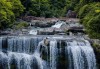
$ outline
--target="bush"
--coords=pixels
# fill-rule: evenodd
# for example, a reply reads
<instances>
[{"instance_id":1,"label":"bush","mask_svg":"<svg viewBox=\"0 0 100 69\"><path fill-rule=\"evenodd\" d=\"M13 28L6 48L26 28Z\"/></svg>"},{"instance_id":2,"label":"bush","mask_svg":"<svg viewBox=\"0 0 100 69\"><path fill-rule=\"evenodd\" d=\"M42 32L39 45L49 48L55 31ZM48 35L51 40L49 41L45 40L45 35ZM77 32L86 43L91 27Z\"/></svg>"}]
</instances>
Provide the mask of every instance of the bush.
<instances>
[{"instance_id":1,"label":"bush","mask_svg":"<svg viewBox=\"0 0 100 69\"><path fill-rule=\"evenodd\" d=\"M88 14L90 10L90 6L88 5L83 6L80 10L78 14L80 19L81 18L82 19L83 18Z\"/></svg>"},{"instance_id":2,"label":"bush","mask_svg":"<svg viewBox=\"0 0 100 69\"><path fill-rule=\"evenodd\" d=\"M94 32L99 33L100 33L100 13L98 16L91 18L88 22L88 28Z\"/></svg>"},{"instance_id":3,"label":"bush","mask_svg":"<svg viewBox=\"0 0 100 69\"><path fill-rule=\"evenodd\" d=\"M100 28L100 12L95 11L100 9L100 3L91 3L89 4L88 4L84 6L80 9L79 13L78 13L80 18L81 18L80 22L84 25L87 30L87 32L91 38L99 38L100 40L100 30L99 32Z\"/></svg>"},{"instance_id":4,"label":"bush","mask_svg":"<svg viewBox=\"0 0 100 69\"><path fill-rule=\"evenodd\" d=\"M28 23L24 22L21 22L16 25L16 29L22 29L28 27Z\"/></svg>"}]
</instances>

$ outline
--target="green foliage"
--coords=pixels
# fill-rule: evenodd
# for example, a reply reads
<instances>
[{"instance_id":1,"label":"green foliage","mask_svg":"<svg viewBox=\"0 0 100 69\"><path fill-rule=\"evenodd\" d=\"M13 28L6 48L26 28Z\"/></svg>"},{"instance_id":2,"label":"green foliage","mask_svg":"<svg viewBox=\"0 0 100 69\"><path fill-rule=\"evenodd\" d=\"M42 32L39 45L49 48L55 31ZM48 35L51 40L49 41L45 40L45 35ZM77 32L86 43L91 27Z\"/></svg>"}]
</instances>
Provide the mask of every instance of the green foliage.
<instances>
[{"instance_id":1,"label":"green foliage","mask_svg":"<svg viewBox=\"0 0 100 69\"><path fill-rule=\"evenodd\" d=\"M16 17L20 16L20 15L24 10L24 8L20 1L21 0L8 0L10 1L12 6L12 10Z\"/></svg>"},{"instance_id":2,"label":"green foliage","mask_svg":"<svg viewBox=\"0 0 100 69\"><path fill-rule=\"evenodd\" d=\"M75 8L75 6L77 6L79 2L79 0L67 0L67 5L66 3L67 7L67 10L74 10Z\"/></svg>"},{"instance_id":3,"label":"green foliage","mask_svg":"<svg viewBox=\"0 0 100 69\"><path fill-rule=\"evenodd\" d=\"M100 52L100 45L96 44L93 44L93 47L95 47L95 49L98 49L96 50Z\"/></svg>"},{"instance_id":4,"label":"green foliage","mask_svg":"<svg viewBox=\"0 0 100 69\"><path fill-rule=\"evenodd\" d=\"M64 16L66 12L66 0L28 0L28 3L27 0L23 1L24 0L21 0L22 4L26 7L26 10L25 11L27 15L31 15L39 17L57 17Z\"/></svg>"},{"instance_id":5,"label":"green foliage","mask_svg":"<svg viewBox=\"0 0 100 69\"><path fill-rule=\"evenodd\" d=\"M11 3L5 0L0 0L0 26L1 24L0 28L5 28L11 26L11 22L15 21L14 20L14 13L12 11L12 7Z\"/></svg>"},{"instance_id":6,"label":"green foliage","mask_svg":"<svg viewBox=\"0 0 100 69\"><path fill-rule=\"evenodd\" d=\"M66 7L68 11L69 9L77 12L78 14L79 19L80 17L80 23L82 23L85 27L87 30L86 30L90 37L95 38L100 38L100 30L99 32L100 28L100 1L96 0L66 0L66 4L67 2Z\"/></svg>"},{"instance_id":7,"label":"green foliage","mask_svg":"<svg viewBox=\"0 0 100 69\"><path fill-rule=\"evenodd\" d=\"M90 19L87 24L88 24L87 29L88 27L88 31L89 33L91 38L96 38L100 39L100 13L99 15Z\"/></svg>"},{"instance_id":8,"label":"green foliage","mask_svg":"<svg viewBox=\"0 0 100 69\"><path fill-rule=\"evenodd\" d=\"M88 25L89 29L90 29L94 32L100 33L100 15L97 16L92 18L88 21Z\"/></svg>"},{"instance_id":9,"label":"green foliage","mask_svg":"<svg viewBox=\"0 0 100 69\"><path fill-rule=\"evenodd\" d=\"M82 22L87 30L88 35L89 34L91 38L98 38L99 40L100 36L100 30L99 32L100 26L100 12L96 12L95 10L99 10L100 8L100 3L92 3L85 5L81 8L79 12L79 16L81 19L81 24Z\"/></svg>"},{"instance_id":10,"label":"green foliage","mask_svg":"<svg viewBox=\"0 0 100 69\"><path fill-rule=\"evenodd\" d=\"M79 18L81 18L81 19L86 16L89 11L90 11L91 7L90 7L87 5L86 5L82 7L79 12Z\"/></svg>"},{"instance_id":11,"label":"green foliage","mask_svg":"<svg viewBox=\"0 0 100 69\"><path fill-rule=\"evenodd\" d=\"M21 14L34 16L39 17L60 17L65 16L65 15L68 10L73 10L77 12L79 17L81 20L80 22L84 24L86 28L90 31L92 29L93 31L98 31L94 28L95 26L93 28L89 27L95 25L92 22L92 21L97 22L94 19L98 19L96 20L98 21L99 16L97 15L100 14L100 3L98 3L97 4L98 0L0 0L0 28L5 28L10 27L12 26L14 21L15 21L15 19L21 16ZM94 3L95 1L96 3ZM97 33L99 32L95 32Z\"/></svg>"},{"instance_id":12,"label":"green foliage","mask_svg":"<svg viewBox=\"0 0 100 69\"><path fill-rule=\"evenodd\" d=\"M94 44L92 45L96 56L97 64L97 68L100 69L100 44L98 45L99 44Z\"/></svg>"},{"instance_id":13,"label":"green foliage","mask_svg":"<svg viewBox=\"0 0 100 69\"><path fill-rule=\"evenodd\" d=\"M24 22L20 22L16 25L16 29L22 29L28 27L28 23Z\"/></svg>"},{"instance_id":14,"label":"green foliage","mask_svg":"<svg viewBox=\"0 0 100 69\"><path fill-rule=\"evenodd\" d=\"M41 1L37 0L30 0L29 13L29 15L38 16L46 16L48 13L50 8L50 4L49 4L48 0L39 0Z\"/></svg>"},{"instance_id":15,"label":"green foliage","mask_svg":"<svg viewBox=\"0 0 100 69\"><path fill-rule=\"evenodd\" d=\"M15 17L19 16L21 12L23 12L24 9L22 5L21 4L20 0L0 0L0 29L2 29L7 28L12 26L15 19Z\"/></svg>"}]
</instances>

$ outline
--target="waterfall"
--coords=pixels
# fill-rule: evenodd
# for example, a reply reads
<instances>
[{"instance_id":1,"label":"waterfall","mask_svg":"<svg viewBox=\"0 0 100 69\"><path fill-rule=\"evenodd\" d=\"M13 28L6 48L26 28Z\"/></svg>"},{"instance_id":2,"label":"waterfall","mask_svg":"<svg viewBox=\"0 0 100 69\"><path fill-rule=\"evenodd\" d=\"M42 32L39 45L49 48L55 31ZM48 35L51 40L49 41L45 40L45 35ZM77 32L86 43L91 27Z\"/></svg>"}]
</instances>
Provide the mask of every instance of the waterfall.
<instances>
[{"instance_id":1,"label":"waterfall","mask_svg":"<svg viewBox=\"0 0 100 69\"><path fill-rule=\"evenodd\" d=\"M0 37L0 51L2 51L2 37Z\"/></svg>"},{"instance_id":2,"label":"waterfall","mask_svg":"<svg viewBox=\"0 0 100 69\"><path fill-rule=\"evenodd\" d=\"M50 68L52 69L56 69L57 61L57 50L58 52L57 47L57 42L55 41L51 41L50 44Z\"/></svg>"},{"instance_id":3,"label":"waterfall","mask_svg":"<svg viewBox=\"0 0 100 69\"><path fill-rule=\"evenodd\" d=\"M91 45L80 41L74 41L72 42L67 42L68 47L67 45L66 49L66 53L67 51L68 53L67 57L68 55L69 64L69 68L67 69L96 69L96 62L94 53L92 47L90 46ZM87 41L86 40L86 42L87 42ZM89 43L89 42L88 41L88 43Z\"/></svg>"},{"instance_id":4,"label":"waterfall","mask_svg":"<svg viewBox=\"0 0 100 69\"><path fill-rule=\"evenodd\" d=\"M83 38L83 39L72 37L55 36L47 36L49 37L48 42L49 40L49 44L45 44L44 39L46 37L42 36L5 36L7 37L4 36L0 37L0 69L96 69L96 62L95 55L90 43L88 41Z\"/></svg>"},{"instance_id":5,"label":"waterfall","mask_svg":"<svg viewBox=\"0 0 100 69\"><path fill-rule=\"evenodd\" d=\"M35 38L37 37L33 38L21 37L0 37L0 68L3 69L43 69L42 64L42 60L39 55L39 53L33 51L37 50L36 49L38 43L39 44L39 42L37 42L42 40L42 38ZM35 43L36 41L37 43Z\"/></svg>"}]
</instances>

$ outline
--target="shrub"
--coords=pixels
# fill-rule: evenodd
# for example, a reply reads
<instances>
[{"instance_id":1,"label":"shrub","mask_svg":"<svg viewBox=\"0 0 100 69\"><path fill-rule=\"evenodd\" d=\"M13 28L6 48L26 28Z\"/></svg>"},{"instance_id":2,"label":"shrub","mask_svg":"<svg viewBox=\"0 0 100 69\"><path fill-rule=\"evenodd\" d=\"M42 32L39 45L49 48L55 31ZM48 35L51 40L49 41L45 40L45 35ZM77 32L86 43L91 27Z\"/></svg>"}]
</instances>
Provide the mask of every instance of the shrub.
<instances>
[{"instance_id":1,"label":"shrub","mask_svg":"<svg viewBox=\"0 0 100 69\"><path fill-rule=\"evenodd\" d=\"M88 4L84 6L80 9L79 13L78 13L80 18L81 18L80 22L84 25L87 30L87 34L88 33L90 37L95 38L100 38L100 30L99 32L100 28L100 12L98 12L94 11L100 9L100 3L91 3L89 4Z\"/></svg>"},{"instance_id":2,"label":"shrub","mask_svg":"<svg viewBox=\"0 0 100 69\"><path fill-rule=\"evenodd\" d=\"M21 22L16 25L16 29L22 29L28 27L28 23L24 22Z\"/></svg>"}]
</instances>

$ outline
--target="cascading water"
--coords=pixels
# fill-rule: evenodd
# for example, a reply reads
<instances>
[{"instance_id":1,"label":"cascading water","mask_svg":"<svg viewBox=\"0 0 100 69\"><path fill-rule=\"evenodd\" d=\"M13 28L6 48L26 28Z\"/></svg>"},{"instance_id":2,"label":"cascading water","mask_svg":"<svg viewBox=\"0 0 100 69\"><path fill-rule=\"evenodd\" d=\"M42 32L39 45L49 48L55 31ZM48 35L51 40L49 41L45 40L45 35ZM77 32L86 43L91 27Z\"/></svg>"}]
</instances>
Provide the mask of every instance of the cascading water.
<instances>
[{"instance_id":1,"label":"cascading water","mask_svg":"<svg viewBox=\"0 0 100 69\"><path fill-rule=\"evenodd\" d=\"M94 53L92 47L91 47L89 42L87 43L86 43L83 41L74 41L70 42L66 42L68 46L66 48L66 52L68 52L68 55L69 65L68 69L96 69L96 62Z\"/></svg>"},{"instance_id":2,"label":"cascading water","mask_svg":"<svg viewBox=\"0 0 100 69\"><path fill-rule=\"evenodd\" d=\"M38 43L39 43L38 40L39 41L43 40L39 38L40 39L36 38L32 38L20 37L9 37L11 38L7 37L1 37L0 40L0 69L44 69L40 66L42 66L42 61L38 53L36 52L34 52L36 48ZM35 43L36 41L37 41L37 43ZM41 61L41 65L40 63Z\"/></svg>"},{"instance_id":3,"label":"cascading water","mask_svg":"<svg viewBox=\"0 0 100 69\"><path fill-rule=\"evenodd\" d=\"M96 69L96 62L94 53L92 48L90 44L87 40L83 39L79 39L77 38L75 39L71 37L73 39L69 39L67 36L66 38L61 36L60 38L59 36L57 37L53 36L48 39L49 41L49 43L47 47L43 39L46 37L38 37L32 36L34 37L25 36L21 37L15 36L10 36L8 37L0 37L0 69Z\"/></svg>"},{"instance_id":4,"label":"cascading water","mask_svg":"<svg viewBox=\"0 0 100 69\"><path fill-rule=\"evenodd\" d=\"M50 44L50 68L52 69L56 69L57 63L57 51L58 53L57 46L57 42L55 41L51 41Z\"/></svg>"}]
</instances>

